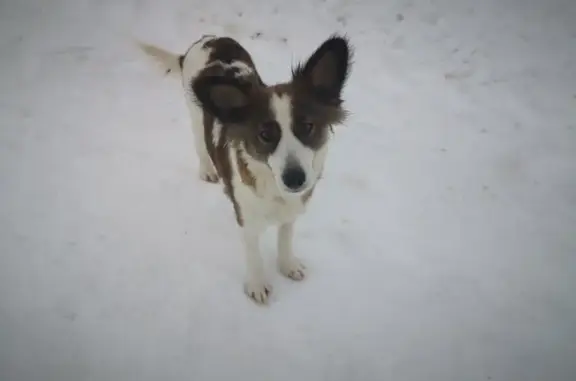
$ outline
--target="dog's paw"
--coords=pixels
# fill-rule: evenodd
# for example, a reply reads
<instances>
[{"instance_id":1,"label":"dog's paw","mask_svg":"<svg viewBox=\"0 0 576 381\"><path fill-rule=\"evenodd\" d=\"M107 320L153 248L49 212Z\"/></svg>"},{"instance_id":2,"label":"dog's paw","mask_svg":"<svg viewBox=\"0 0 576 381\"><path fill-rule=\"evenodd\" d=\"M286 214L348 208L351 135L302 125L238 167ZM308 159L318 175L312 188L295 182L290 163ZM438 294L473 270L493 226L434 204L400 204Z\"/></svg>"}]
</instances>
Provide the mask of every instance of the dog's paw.
<instances>
[{"instance_id":1,"label":"dog's paw","mask_svg":"<svg viewBox=\"0 0 576 381\"><path fill-rule=\"evenodd\" d=\"M282 261L280 261L278 265L280 273L289 278L296 281L304 280L306 273L306 268L296 257L292 257Z\"/></svg>"},{"instance_id":2,"label":"dog's paw","mask_svg":"<svg viewBox=\"0 0 576 381\"><path fill-rule=\"evenodd\" d=\"M267 304L270 295L272 291L272 287L266 282L253 279L247 279L244 284L244 291L248 297L258 304Z\"/></svg>"},{"instance_id":3,"label":"dog's paw","mask_svg":"<svg viewBox=\"0 0 576 381\"><path fill-rule=\"evenodd\" d=\"M216 172L212 169L200 168L199 173L199 178L204 181L206 182L213 183L217 183L219 179L219 178Z\"/></svg>"}]
</instances>

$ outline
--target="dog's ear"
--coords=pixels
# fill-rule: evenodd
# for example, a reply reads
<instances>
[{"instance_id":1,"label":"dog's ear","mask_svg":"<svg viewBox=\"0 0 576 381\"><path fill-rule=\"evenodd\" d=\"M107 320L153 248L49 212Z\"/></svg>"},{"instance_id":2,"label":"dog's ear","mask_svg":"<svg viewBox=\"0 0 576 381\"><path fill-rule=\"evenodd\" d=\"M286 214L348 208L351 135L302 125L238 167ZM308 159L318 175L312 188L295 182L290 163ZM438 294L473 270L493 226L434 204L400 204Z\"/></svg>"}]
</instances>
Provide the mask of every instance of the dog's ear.
<instances>
[{"instance_id":1,"label":"dog's ear","mask_svg":"<svg viewBox=\"0 0 576 381\"><path fill-rule=\"evenodd\" d=\"M241 82L233 78L220 76L201 76L192 81L191 87L201 107L205 108L223 123L240 123L246 120L249 116L250 108L251 86L249 84Z\"/></svg>"},{"instance_id":2,"label":"dog's ear","mask_svg":"<svg viewBox=\"0 0 576 381\"><path fill-rule=\"evenodd\" d=\"M339 106L342 103L341 94L349 74L351 68L352 52L347 38L335 35L330 37L322 43L308 59L304 64L299 64L293 71L293 80L302 84L318 101L327 105Z\"/></svg>"}]
</instances>

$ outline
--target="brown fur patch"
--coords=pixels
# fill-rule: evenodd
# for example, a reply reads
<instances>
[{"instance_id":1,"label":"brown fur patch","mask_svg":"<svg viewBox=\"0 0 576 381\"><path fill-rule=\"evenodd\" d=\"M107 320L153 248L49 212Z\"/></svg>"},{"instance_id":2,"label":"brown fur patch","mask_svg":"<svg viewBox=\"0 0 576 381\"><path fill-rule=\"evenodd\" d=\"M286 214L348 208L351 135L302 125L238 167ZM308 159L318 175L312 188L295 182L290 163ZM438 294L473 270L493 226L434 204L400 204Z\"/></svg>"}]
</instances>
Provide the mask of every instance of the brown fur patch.
<instances>
[{"instance_id":1,"label":"brown fur patch","mask_svg":"<svg viewBox=\"0 0 576 381\"><path fill-rule=\"evenodd\" d=\"M220 167L221 165L216 155L216 147L213 140L213 130L215 119L210 113L203 111L203 116L204 138L204 142L207 148L208 153L219 175L223 172Z\"/></svg>"},{"instance_id":2,"label":"brown fur patch","mask_svg":"<svg viewBox=\"0 0 576 381\"><path fill-rule=\"evenodd\" d=\"M292 130L295 136L306 146L314 150L319 149L326 141L332 125L342 122L345 118L345 113L341 107L329 107L321 103L307 91L300 78L296 77L291 83L282 83L270 87L271 91L280 97L286 96L290 97L292 104ZM312 125L311 131L308 125Z\"/></svg>"},{"instance_id":3,"label":"brown fur patch","mask_svg":"<svg viewBox=\"0 0 576 381\"><path fill-rule=\"evenodd\" d=\"M255 189L256 184L256 180L254 176L248 167L246 161L242 158L240 150L236 149L237 163L238 170L242 181L245 185L251 187Z\"/></svg>"},{"instance_id":4,"label":"brown fur patch","mask_svg":"<svg viewBox=\"0 0 576 381\"><path fill-rule=\"evenodd\" d=\"M262 80L250 55L236 40L228 37L221 37L206 41L202 47L212 49L207 64L218 61L226 64L230 64L236 61L242 62L252 68L254 72L256 80L259 85L266 86Z\"/></svg>"}]
</instances>

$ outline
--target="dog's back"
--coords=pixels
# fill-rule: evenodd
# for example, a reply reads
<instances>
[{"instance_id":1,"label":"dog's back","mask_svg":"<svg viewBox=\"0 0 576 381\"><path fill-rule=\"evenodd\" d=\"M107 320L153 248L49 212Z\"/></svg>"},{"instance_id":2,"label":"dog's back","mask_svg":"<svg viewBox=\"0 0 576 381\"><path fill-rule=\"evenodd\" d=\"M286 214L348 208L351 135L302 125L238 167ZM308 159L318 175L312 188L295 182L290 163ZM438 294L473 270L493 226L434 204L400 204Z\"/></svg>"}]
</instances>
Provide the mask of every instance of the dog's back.
<instances>
[{"instance_id":1,"label":"dog's back","mask_svg":"<svg viewBox=\"0 0 576 381\"><path fill-rule=\"evenodd\" d=\"M259 85L265 86L250 55L242 45L232 38L228 37L220 37L213 35L204 35L194 42L184 54L177 54L156 46L141 42L137 43L141 49L159 65L164 73L176 76L181 76L185 87L190 86L190 81L200 75L219 76L252 77L252 81Z\"/></svg>"},{"instance_id":2,"label":"dog's back","mask_svg":"<svg viewBox=\"0 0 576 381\"><path fill-rule=\"evenodd\" d=\"M225 76L240 77L257 85L265 86L250 55L244 47L235 40L229 37L220 37L208 35L203 37L192 45L183 58L183 79L189 87L192 80L199 76Z\"/></svg>"}]
</instances>

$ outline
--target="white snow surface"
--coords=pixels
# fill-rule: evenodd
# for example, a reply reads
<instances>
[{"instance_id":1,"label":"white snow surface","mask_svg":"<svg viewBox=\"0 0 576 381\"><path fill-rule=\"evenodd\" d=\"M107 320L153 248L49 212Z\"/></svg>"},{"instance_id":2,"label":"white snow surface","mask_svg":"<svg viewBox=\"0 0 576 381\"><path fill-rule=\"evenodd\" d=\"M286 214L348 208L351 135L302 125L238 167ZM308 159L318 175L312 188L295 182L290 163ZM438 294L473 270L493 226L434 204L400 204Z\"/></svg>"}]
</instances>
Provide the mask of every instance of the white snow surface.
<instances>
[{"instance_id":1,"label":"white snow surface","mask_svg":"<svg viewBox=\"0 0 576 381\"><path fill-rule=\"evenodd\" d=\"M576 7L572 0L372 0L217 1L213 0L13 0L0 3L0 381L294 380L365 381L576 381ZM344 96L353 114L345 126L338 126L324 177L305 216L298 221L295 248L310 270L304 283L291 282L275 272L275 230L270 230L261 242L275 291L268 307L255 306L242 292L244 256L232 209L219 186L198 181L191 126L179 81L161 74L133 43L137 38L181 53L204 32L235 36L250 51L267 83L289 79L291 64L304 59L333 32L347 33L355 47L355 64Z\"/></svg>"}]
</instances>

